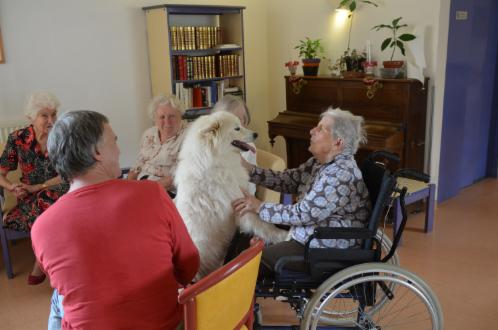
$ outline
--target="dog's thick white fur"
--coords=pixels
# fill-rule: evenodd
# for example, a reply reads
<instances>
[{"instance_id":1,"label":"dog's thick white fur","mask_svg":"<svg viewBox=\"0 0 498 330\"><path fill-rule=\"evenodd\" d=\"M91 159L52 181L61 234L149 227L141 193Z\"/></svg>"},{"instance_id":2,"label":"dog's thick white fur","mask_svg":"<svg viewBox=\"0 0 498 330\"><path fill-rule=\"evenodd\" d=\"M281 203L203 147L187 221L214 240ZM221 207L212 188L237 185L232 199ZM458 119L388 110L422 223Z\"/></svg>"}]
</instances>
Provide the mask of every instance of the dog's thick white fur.
<instances>
[{"instance_id":1,"label":"dog's thick white fur","mask_svg":"<svg viewBox=\"0 0 498 330\"><path fill-rule=\"evenodd\" d=\"M247 214L241 217L235 215L231 205L231 201L244 196L240 188L248 190L248 175L241 163L240 149L232 145L233 141L253 142L255 138L255 133L243 127L237 117L227 112L217 112L212 114L198 118L188 130L179 155L179 162L175 176L175 182L177 189L175 204L184 221L192 239L199 251L201 263L199 272L195 278L200 279L222 265L232 239L238 227L242 232L251 233L261 238L266 242L275 243L285 240L287 232L263 221L256 214Z\"/></svg>"}]
</instances>

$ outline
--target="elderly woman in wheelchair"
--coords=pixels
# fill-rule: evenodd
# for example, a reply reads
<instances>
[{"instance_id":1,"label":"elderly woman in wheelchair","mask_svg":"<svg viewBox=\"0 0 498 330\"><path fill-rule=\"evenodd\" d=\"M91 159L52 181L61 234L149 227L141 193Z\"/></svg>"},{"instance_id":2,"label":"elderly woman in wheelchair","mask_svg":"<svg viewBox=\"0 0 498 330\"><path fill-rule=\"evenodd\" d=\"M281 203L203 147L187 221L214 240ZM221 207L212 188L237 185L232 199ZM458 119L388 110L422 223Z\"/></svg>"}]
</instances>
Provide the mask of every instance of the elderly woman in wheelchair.
<instances>
[{"instance_id":1,"label":"elderly woman in wheelchair","mask_svg":"<svg viewBox=\"0 0 498 330\"><path fill-rule=\"evenodd\" d=\"M287 301L296 312L302 329L443 329L442 312L436 297L427 284L415 275L399 267L395 251L406 221L406 212L400 229L392 243L379 229L379 225L394 192L398 192L404 212L404 195L407 191L396 186L397 175L428 181L428 178L411 171L401 171L391 173L385 161L392 163L399 161L398 156L385 152L372 153L359 171L353 156L363 139L362 118L338 109L328 109L322 116L320 123L311 132L310 152L315 156L298 168L278 173L251 167L250 172L251 181L285 193L300 193L297 204L287 205L264 203L248 195L233 202L234 210L239 213L252 212L258 213L263 221L290 225L290 241L267 247L263 250L259 279L256 288L256 296L276 298ZM262 325L261 311L256 316L255 329L267 329L288 328Z\"/></svg>"}]
</instances>

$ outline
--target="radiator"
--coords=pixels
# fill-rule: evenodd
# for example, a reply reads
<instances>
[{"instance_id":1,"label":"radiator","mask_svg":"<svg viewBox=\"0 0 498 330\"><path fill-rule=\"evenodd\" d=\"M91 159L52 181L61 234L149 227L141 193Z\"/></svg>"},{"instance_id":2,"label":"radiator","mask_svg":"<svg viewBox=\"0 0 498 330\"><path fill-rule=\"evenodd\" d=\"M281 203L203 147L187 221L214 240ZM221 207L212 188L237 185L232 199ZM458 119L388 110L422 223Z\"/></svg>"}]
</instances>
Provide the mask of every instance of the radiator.
<instances>
[{"instance_id":1,"label":"radiator","mask_svg":"<svg viewBox=\"0 0 498 330\"><path fill-rule=\"evenodd\" d=\"M25 127L28 125L28 121L25 119L13 119L15 120L0 121L0 144L6 143L9 134L14 131L21 128Z\"/></svg>"}]
</instances>

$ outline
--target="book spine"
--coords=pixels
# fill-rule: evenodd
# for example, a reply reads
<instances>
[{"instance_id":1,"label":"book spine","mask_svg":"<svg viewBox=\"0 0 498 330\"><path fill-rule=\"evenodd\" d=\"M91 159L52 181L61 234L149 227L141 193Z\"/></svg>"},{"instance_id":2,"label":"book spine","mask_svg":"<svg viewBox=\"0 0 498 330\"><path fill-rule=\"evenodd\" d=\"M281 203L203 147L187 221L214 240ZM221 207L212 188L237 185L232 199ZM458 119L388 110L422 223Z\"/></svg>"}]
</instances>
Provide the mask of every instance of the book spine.
<instances>
[{"instance_id":1,"label":"book spine","mask_svg":"<svg viewBox=\"0 0 498 330\"><path fill-rule=\"evenodd\" d=\"M201 87L197 86L195 88L194 86L192 90L193 96L193 106L194 108L203 106L202 101L202 91Z\"/></svg>"},{"instance_id":2,"label":"book spine","mask_svg":"<svg viewBox=\"0 0 498 330\"><path fill-rule=\"evenodd\" d=\"M170 38L171 42L172 50L177 50L177 27L175 26L171 26L170 29Z\"/></svg>"}]
</instances>

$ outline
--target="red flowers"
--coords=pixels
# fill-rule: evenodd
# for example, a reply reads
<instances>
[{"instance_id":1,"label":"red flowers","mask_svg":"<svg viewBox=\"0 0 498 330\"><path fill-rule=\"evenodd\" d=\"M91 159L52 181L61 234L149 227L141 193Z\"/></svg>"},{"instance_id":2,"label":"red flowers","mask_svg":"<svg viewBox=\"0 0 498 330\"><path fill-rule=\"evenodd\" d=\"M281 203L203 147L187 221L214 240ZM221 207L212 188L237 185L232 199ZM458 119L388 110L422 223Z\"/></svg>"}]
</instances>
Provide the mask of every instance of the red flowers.
<instances>
[{"instance_id":1,"label":"red flowers","mask_svg":"<svg viewBox=\"0 0 498 330\"><path fill-rule=\"evenodd\" d=\"M299 64L299 62L297 61L289 61L285 63L285 65L289 70L290 73L293 77L296 73L296 70Z\"/></svg>"},{"instance_id":2,"label":"red flowers","mask_svg":"<svg viewBox=\"0 0 498 330\"><path fill-rule=\"evenodd\" d=\"M300 64L299 63L298 61L289 61L285 63L285 66L288 67L296 67Z\"/></svg>"}]
</instances>

